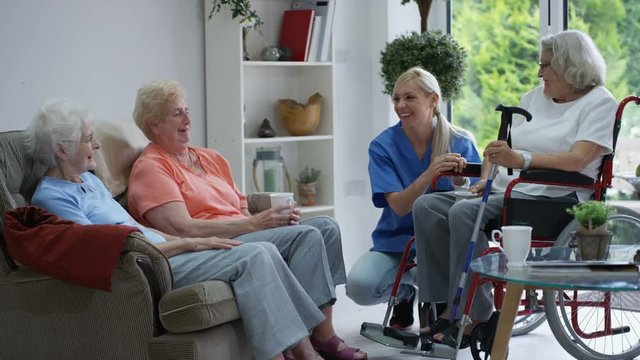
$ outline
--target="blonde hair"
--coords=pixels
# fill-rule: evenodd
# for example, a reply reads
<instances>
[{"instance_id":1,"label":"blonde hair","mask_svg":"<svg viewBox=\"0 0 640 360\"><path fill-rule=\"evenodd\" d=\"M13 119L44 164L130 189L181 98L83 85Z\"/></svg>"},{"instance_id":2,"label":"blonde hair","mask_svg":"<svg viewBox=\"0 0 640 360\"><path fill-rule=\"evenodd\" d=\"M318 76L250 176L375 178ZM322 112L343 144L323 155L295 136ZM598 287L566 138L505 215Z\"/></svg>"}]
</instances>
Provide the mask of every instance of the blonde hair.
<instances>
[{"instance_id":1,"label":"blonde hair","mask_svg":"<svg viewBox=\"0 0 640 360\"><path fill-rule=\"evenodd\" d=\"M160 80L143 85L137 92L135 107L133 113L133 117L136 124L149 140L153 140L153 133L149 127L147 121L152 119L160 121L163 121L168 103L178 100L186 100L186 93L184 89L178 82L171 80Z\"/></svg>"},{"instance_id":2,"label":"blonde hair","mask_svg":"<svg viewBox=\"0 0 640 360\"><path fill-rule=\"evenodd\" d=\"M434 75L420 67L416 66L409 69L399 76L395 83L393 93L395 93L399 87L410 81L415 81L425 93L429 94L433 93L437 94L437 102L432 121L434 122L434 131L431 140L432 151L431 158L432 159L443 154L451 152L450 139L452 133L457 136L465 137L471 139L475 144L475 138L471 133L461 128L454 126L444 117L440 111L441 95L440 85Z\"/></svg>"}]
</instances>

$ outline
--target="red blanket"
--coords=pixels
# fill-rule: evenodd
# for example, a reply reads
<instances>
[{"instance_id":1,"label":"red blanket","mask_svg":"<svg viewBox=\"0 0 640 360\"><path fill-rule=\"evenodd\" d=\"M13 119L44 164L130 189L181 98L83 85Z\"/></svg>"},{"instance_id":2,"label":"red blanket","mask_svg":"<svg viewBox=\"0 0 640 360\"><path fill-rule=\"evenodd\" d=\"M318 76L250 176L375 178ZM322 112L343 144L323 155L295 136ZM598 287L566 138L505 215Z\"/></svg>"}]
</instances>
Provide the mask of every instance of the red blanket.
<instances>
[{"instance_id":1,"label":"red blanket","mask_svg":"<svg viewBox=\"0 0 640 360\"><path fill-rule=\"evenodd\" d=\"M38 207L29 206L14 209L5 213L4 222L4 231L8 252L12 257L26 266L44 274L78 285L109 291L111 290L111 277L116 266L127 235L139 229L130 226L116 225L80 225L68 220L62 219Z\"/></svg>"}]
</instances>

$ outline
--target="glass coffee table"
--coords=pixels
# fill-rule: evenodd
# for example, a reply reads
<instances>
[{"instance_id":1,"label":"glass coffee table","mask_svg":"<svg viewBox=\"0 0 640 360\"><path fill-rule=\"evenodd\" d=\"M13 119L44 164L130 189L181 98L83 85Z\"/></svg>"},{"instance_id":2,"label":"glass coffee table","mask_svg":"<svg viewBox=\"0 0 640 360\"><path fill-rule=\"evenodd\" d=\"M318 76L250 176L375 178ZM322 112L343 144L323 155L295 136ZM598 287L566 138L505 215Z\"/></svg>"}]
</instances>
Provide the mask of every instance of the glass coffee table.
<instances>
[{"instance_id":1,"label":"glass coffee table","mask_svg":"<svg viewBox=\"0 0 640 360\"><path fill-rule=\"evenodd\" d=\"M633 257L640 248L637 244L610 247L610 254L607 261L593 261L587 262L575 261L572 249L564 247L541 249L534 249L535 256L531 257L524 267L509 267L505 256L500 252L483 256L471 261L470 269L482 277L506 282L506 289L496 334L491 353L491 360L506 359L509 341L522 294L525 288L543 289L544 293L545 312L553 333L564 348L572 355L578 358L593 359L611 359L634 358L640 354L640 273ZM599 318L596 325L584 325L584 318ZM606 344L602 346L598 342Z\"/></svg>"}]
</instances>

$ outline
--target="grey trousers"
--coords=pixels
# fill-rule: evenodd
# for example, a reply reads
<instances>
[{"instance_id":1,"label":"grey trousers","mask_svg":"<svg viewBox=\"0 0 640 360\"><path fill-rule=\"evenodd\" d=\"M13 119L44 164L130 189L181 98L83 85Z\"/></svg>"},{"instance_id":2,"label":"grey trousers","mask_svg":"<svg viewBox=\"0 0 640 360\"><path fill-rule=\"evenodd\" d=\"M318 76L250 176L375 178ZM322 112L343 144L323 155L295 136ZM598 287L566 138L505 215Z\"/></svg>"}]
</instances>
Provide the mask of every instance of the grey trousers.
<instances>
[{"instance_id":1,"label":"grey trousers","mask_svg":"<svg viewBox=\"0 0 640 360\"><path fill-rule=\"evenodd\" d=\"M419 299L423 302L447 302L451 307L463 270L468 248L481 202L481 198L458 201L456 204L453 192L431 193L419 197L413 205L413 215L416 240L416 251L418 266ZM493 305L490 282L477 288L470 314L473 320L485 320L489 318L493 309ZM503 193L489 196L481 222L481 230L490 219L501 217L503 206ZM482 230L478 237L473 257L478 257L488 246L488 241ZM459 318L465 305L471 277L468 276L456 317Z\"/></svg>"},{"instance_id":2,"label":"grey trousers","mask_svg":"<svg viewBox=\"0 0 640 360\"><path fill-rule=\"evenodd\" d=\"M235 239L248 243L259 241L274 244L287 264L293 275L318 307L322 308L334 304L336 299L335 286L346 282L346 274L343 257L340 231L338 225L332 218L325 216L319 216L302 221L299 225L274 228L246 234L235 237Z\"/></svg>"},{"instance_id":3,"label":"grey trousers","mask_svg":"<svg viewBox=\"0 0 640 360\"><path fill-rule=\"evenodd\" d=\"M175 288L207 280L222 280L230 283L233 289L248 339L254 348L257 359L271 359L308 335L310 330L325 319L317 305L300 285L287 266L277 248L273 244L262 242L252 242L243 244L228 250L210 250L180 254L169 259L174 277Z\"/></svg>"}]
</instances>

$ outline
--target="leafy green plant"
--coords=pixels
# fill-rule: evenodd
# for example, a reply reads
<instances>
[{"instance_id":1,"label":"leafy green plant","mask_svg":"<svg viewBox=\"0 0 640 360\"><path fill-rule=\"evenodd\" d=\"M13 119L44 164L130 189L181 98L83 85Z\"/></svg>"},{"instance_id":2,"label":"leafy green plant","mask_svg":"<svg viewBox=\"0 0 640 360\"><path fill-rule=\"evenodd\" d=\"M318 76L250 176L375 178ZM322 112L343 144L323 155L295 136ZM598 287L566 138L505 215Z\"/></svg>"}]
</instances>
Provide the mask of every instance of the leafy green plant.
<instances>
[{"instance_id":1,"label":"leafy green plant","mask_svg":"<svg viewBox=\"0 0 640 360\"><path fill-rule=\"evenodd\" d=\"M306 166L305 167L298 175L297 180L298 185L299 184L308 184L313 183L317 181L321 174L321 170Z\"/></svg>"},{"instance_id":2,"label":"leafy green plant","mask_svg":"<svg viewBox=\"0 0 640 360\"><path fill-rule=\"evenodd\" d=\"M386 44L385 48L381 53L380 62L382 66L380 74L383 80L385 94L391 95L396 79L404 72L414 66L420 66L434 75L439 82L443 98L450 101L458 95L462 86L466 64L467 52L452 37L439 31L432 31L423 33L412 32L404 35Z\"/></svg>"},{"instance_id":3,"label":"leafy green plant","mask_svg":"<svg viewBox=\"0 0 640 360\"><path fill-rule=\"evenodd\" d=\"M582 227L588 230L593 230L606 224L608 217L616 212L616 209L612 206L608 205L603 201L598 201L593 200L577 204L567 210L568 213L574 215L575 219L579 222Z\"/></svg>"},{"instance_id":4,"label":"leafy green plant","mask_svg":"<svg viewBox=\"0 0 640 360\"><path fill-rule=\"evenodd\" d=\"M256 11L251 8L250 0L212 0L212 7L209 13L209 20L211 20L214 15L219 13L223 5L229 6L232 15L232 19L238 19L240 24L251 24L254 29L258 30L263 23Z\"/></svg>"}]
</instances>

